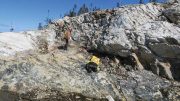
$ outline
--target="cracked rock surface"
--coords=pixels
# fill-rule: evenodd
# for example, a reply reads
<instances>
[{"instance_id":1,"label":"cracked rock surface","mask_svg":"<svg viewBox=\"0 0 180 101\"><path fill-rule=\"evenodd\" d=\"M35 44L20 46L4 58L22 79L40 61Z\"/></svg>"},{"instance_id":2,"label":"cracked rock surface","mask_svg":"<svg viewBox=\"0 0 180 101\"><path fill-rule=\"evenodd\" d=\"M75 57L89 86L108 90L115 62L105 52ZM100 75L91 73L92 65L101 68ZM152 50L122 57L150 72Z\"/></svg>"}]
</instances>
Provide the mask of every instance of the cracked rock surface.
<instances>
[{"instance_id":1,"label":"cracked rock surface","mask_svg":"<svg viewBox=\"0 0 180 101\"><path fill-rule=\"evenodd\" d=\"M179 11L175 10L175 12L167 11L170 9L178 9L177 3L169 5L163 4L156 4L150 3L145 5L130 5L112 9L113 10L105 10L87 13L79 16L70 18L68 17L55 21L45 29L38 31L30 31L17 33L19 37L15 36L8 37L7 34L10 35L14 33L0 33L0 45L0 101L107 101L110 96L116 101L176 101L180 100L180 67L180 36L179 17L172 17L174 14L178 16ZM92 54L96 54L101 58L100 71L96 73L87 73L85 66ZM63 50L62 47L64 44L63 38L64 22L68 23L72 28L72 39L68 51ZM24 39L24 43L21 43L18 38Z\"/></svg>"},{"instance_id":2,"label":"cracked rock surface","mask_svg":"<svg viewBox=\"0 0 180 101\"><path fill-rule=\"evenodd\" d=\"M169 79L173 79L180 80L180 76L178 74L180 62L180 28L178 22L180 20L179 15L179 3L169 4L156 4L151 3L144 5L131 5L125 6L111 10L105 10L84 14L77 17L70 18L66 17L65 19L56 21L48 27L53 28L61 32L62 28L63 22L67 22L73 28L73 32L72 39L76 42L80 43L80 46L85 47L86 49L121 57L129 57L133 53L135 53L146 70L149 70L156 74ZM163 66L159 66L157 61L167 64L169 64L168 66L164 65ZM164 72L161 72L161 67L164 68ZM56 36L60 38L60 34Z\"/></svg>"}]
</instances>

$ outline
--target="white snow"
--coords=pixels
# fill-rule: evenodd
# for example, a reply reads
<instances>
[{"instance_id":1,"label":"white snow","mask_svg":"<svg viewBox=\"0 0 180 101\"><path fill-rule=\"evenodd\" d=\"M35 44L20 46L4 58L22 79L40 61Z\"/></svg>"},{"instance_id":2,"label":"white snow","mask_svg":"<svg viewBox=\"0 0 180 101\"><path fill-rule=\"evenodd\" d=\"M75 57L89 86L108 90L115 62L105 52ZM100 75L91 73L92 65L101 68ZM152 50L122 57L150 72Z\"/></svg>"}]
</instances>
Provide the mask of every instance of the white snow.
<instances>
[{"instance_id":1,"label":"white snow","mask_svg":"<svg viewBox=\"0 0 180 101\"><path fill-rule=\"evenodd\" d=\"M7 32L3 32L5 33L0 33L0 55L9 56L9 55L13 55L17 52L23 51L31 49L33 49L33 43L32 45L33 41L29 38L28 38L26 34L21 33Z\"/></svg>"}]
</instances>

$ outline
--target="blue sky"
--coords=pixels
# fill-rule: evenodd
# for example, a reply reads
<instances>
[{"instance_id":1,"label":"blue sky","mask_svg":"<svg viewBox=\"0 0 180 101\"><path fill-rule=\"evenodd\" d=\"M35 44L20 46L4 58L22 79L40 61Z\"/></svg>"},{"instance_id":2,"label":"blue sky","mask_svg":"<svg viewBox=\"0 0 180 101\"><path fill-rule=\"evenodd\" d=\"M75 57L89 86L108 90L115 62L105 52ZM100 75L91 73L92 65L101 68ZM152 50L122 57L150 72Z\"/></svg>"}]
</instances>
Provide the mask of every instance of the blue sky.
<instances>
[{"instance_id":1,"label":"blue sky","mask_svg":"<svg viewBox=\"0 0 180 101\"><path fill-rule=\"evenodd\" d=\"M134 4L138 3L139 0L0 0L0 32L7 31L9 31L11 25L14 27L15 31L29 30L36 29L38 25L39 21L40 22L44 23L44 21L48 15L48 10L50 11L49 16L53 19L57 19L62 15L67 12L72 8L74 4L77 4L77 7L79 7L85 3L86 5L90 5L91 3L95 6L99 7L102 9L111 8L115 7L117 2L119 2L123 5L128 4Z\"/></svg>"}]
</instances>

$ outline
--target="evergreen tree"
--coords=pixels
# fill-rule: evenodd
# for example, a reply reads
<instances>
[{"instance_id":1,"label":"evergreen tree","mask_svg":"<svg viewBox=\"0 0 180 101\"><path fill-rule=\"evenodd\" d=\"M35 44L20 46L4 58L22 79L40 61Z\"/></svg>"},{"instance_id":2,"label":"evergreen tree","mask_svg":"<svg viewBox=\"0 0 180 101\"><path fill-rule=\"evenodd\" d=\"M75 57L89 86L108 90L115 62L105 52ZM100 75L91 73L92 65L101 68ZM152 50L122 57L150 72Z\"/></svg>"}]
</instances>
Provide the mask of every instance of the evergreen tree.
<instances>
[{"instance_id":1,"label":"evergreen tree","mask_svg":"<svg viewBox=\"0 0 180 101\"><path fill-rule=\"evenodd\" d=\"M142 4L144 3L144 0L140 0L139 3Z\"/></svg>"},{"instance_id":2,"label":"evergreen tree","mask_svg":"<svg viewBox=\"0 0 180 101\"><path fill-rule=\"evenodd\" d=\"M46 18L45 22L46 22L47 25L51 23L52 23L52 22L51 18Z\"/></svg>"},{"instance_id":3,"label":"evergreen tree","mask_svg":"<svg viewBox=\"0 0 180 101\"><path fill-rule=\"evenodd\" d=\"M77 7L77 5L75 3L72 9L73 10L71 10L67 13L63 15L66 16L73 17L77 15L76 11Z\"/></svg>"},{"instance_id":4,"label":"evergreen tree","mask_svg":"<svg viewBox=\"0 0 180 101\"><path fill-rule=\"evenodd\" d=\"M77 7L77 5L75 3L74 6L72 10L73 11L70 11L71 16L73 17L77 15L76 11Z\"/></svg>"},{"instance_id":5,"label":"evergreen tree","mask_svg":"<svg viewBox=\"0 0 180 101\"><path fill-rule=\"evenodd\" d=\"M93 11L97 11L101 9L99 8L97 8L96 5L93 9Z\"/></svg>"},{"instance_id":6,"label":"evergreen tree","mask_svg":"<svg viewBox=\"0 0 180 101\"><path fill-rule=\"evenodd\" d=\"M77 5L75 4L74 3L73 12L76 13Z\"/></svg>"},{"instance_id":7,"label":"evergreen tree","mask_svg":"<svg viewBox=\"0 0 180 101\"><path fill-rule=\"evenodd\" d=\"M68 15L66 16L72 17L76 16L76 12L75 12L71 10L70 10Z\"/></svg>"},{"instance_id":8,"label":"evergreen tree","mask_svg":"<svg viewBox=\"0 0 180 101\"><path fill-rule=\"evenodd\" d=\"M93 4L91 2L89 9L91 11L93 11Z\"/></svg>"},{"instance_id":9,"label":"evergreen tree","mask_svg":"<svg viewBox=\"0 0 180 101\"><path fill-rule=\"evenodd\" d=\"M149 0L149 2L158 2L158 0Z\"/></svg>"},{"instance_id":10,"label":"evergreen tree","mask_svg":"<svg viewBox=\"0 0 180 101\"><path fill-rule=\"evenodd\" d=\"M78 12L78 16L79 15L89 12L89 8L85 6L87 5L83 4L82 7L81 6Z\"/></svg>"},{"instance_id":11,"label":"evergreen tree","mask_svg":"<svg viewBox=\"0 0 180 101\"><path fill-rule=\"evenodd\" d=\"M42 24L43 23L39 23L38 26L38 30L42 30L43 29Z\"/></svg>"},{"instance_id":12,"label":"evergreen tree","mask_svg":"<svg viewBox=\"0 0 180 101\"><path fill-rule=\"evenodd\" d=\"M118 2L117 1L116 7L120 7L120 3Z\"/></svg>"},{"instance_id":13,"label":"evergreen tree","mask_svg":"<svg viewBox=\"0 0 180 101\"><path fill-rule=\"evenodd\" d=\"M96 5L94 8L92 2L88 8L85 4L82 5L79 10L77 10L77 6L75 3L72 9L68 12L64 14L64 18L66 16L72 17L86 13L92 11L96 11L101 9L96 7ZM77 13L77 11L78 11L78 12Z\"/></svg>"},{"instance_id":14,"label":"evergreen tree","mask_svg":"<svg viewBox=\"0 0 180 101\"><path fill-rule=\"evenodd\" d=\"M52 23L52 19L49 17L50 11L49 9L48 11L48 15L46 19L45 20L45 21L47 25L51 23Z\"/></svg>"},{"instance_id":15,"label":"evergreen tree","mask_svg":"<svg viewBox=\"0 0 180 101\"><path fill-rule=\"evenodd\" d=\"M10 32L13 32L14 30L12 21L10 27Z\"/></svg>"},{"instance_id":16,"label":"evergreen tree","mask_svg":"<svg viewBox=\"0 0 180 101\"><path fill-rule=\"evenodd\" d=\"M14 30L14 28L12 26L10 29L10 32L13 32Z\"/></svg>"}]
</instances>

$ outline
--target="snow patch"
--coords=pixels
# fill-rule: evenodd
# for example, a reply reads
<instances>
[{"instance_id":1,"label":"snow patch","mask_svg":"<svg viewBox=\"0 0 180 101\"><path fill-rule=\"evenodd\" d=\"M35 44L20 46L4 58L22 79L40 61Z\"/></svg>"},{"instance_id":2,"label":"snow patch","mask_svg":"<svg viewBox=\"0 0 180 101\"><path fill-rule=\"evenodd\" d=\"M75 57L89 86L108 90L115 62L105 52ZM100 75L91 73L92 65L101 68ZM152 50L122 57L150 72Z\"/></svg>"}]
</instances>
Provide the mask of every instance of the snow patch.
<instances>
[{"instance_id":1,"label":"snow patch","mask_svg":"<svg viewBox=\"0 0 180 101\"><path fill-rule=\"evenodd\" d=\"M23 51L31 49L33 49L33 40L30 39L30 37L29 39L25 33L21 33L7 32L3 32L5 33L0 33L0 55L4 55L6 56L13 55L17 52Z\"/></svg>"}]
</instances>

